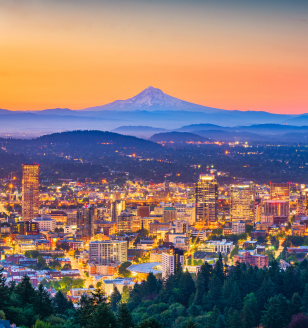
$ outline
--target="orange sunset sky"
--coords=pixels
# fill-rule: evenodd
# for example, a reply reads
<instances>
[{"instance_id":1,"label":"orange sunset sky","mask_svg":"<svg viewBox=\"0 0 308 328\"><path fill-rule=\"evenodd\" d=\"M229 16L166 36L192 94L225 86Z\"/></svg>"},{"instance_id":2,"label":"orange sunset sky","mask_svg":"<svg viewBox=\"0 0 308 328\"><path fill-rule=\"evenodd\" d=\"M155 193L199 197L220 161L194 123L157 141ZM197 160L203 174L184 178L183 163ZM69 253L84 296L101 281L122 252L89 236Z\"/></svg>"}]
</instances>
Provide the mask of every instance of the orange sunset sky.
<instances>
[{"instance_id":1,"label":"orange sunset sky","mask_svg":"<svg viewBox=\"0 0 308 328\"><path fill-rule=\"evenodd\" d=\"M228 1L136 0L114 1L95 0L0 0L0 108L12 110L39 110L58 107L77 109L105 104L118 99L130 98L150 85L162 89L165 93L184 100L212 107L234 110L262 110L277 113L308 113L308 0Z\"/></svg>"}]
</instances>

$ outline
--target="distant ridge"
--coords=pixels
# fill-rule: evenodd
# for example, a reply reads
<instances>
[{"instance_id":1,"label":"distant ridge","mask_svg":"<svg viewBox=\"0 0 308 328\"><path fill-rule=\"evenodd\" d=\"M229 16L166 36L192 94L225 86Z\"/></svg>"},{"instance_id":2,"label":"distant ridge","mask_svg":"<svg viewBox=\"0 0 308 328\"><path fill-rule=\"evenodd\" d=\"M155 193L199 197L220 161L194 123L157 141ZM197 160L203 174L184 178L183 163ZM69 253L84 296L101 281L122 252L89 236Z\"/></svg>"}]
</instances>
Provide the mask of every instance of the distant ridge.
<instances>
[{"instance_id":1,"label":"distant ridge","mask_svg":"<svg viewBox=\"0 0 308 328\"><path fill-rule=\"evenodd\" d=\"M166 132L168 133L164 133L154 134L150 139L151 141L163 143L162 142L180 143L199 142L204 142L210 140L208 139L196 134L185 132Z\"/></svg>"}]
</instances>

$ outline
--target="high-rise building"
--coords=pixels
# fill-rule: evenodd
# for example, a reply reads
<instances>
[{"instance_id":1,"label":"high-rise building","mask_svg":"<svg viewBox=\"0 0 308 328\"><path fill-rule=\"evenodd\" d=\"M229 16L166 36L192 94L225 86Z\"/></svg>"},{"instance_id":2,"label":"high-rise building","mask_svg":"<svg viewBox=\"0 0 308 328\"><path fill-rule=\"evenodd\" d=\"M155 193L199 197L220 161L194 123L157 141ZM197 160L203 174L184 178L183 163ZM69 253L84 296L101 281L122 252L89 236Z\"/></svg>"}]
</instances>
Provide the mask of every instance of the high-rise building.
<instances>
[{"instance_id":1,"label":"high-rise building","mask_svg":"<svg viewBox=\"0 0 308 328\"><path fill-rule=\"evenodd\" d=\"M165 252L162 253L162 278L164 279L168 278L168 276L175 274L180 267L184 268L184 254L183 250L178 249L171 246L169 250Z\"/></svg>"},{"instance_id":2,"label":"high-rise building","mask_svg":"<svg viewBox=\"0 0 308 328\"><path fill-rule=\"evenodd\" d=\"M93 206L85 206L77 211L77 236L81 238L83 238L90 239L94 234L94 223L97 219L97 207L92 205Z\"/></svg>"},{"instance_id":3,"label":"high-rise building","mask_svg":"<svg viewBox=\"0 0 308 328\"><path fill-rule=\"evenodd\" d=\"M208 226L211 222L215 222L217 220L218 202L218 184L214 176L201 174L198 181L196 185L196 222L205 222Z\"/></svg>"},{"instance_id":4,"label":"high-rise building","mask_svg":"<svg viewBox=\"0 0 308 328\"><path fill-rule=\"evenodd\" d=\"M118 216L120 215L122 211L124 211L126 206L125 204L125 200L117 200L112 203L111 204L111 221L117 221Z\"/></svg>"},{"instance_id":5,"label":"high-rise building","mask_svg":"<svg viewBox=\"0 0 308 328\"><path fill-rule=\"evenodd\" d=\"M126 234L131 232L131 223L133 215L128 212L130 211L123 210L117 218L117 230L118 234Z\"/></svg>"},{"instance_id":6,"label":"high-rise building","mask_svg":"<svg viewBox=\"0 0 308 328\"><path fill-rule=\"evenodd\" d=\"M302 190L298 199L297 200L297 215L302 216L307 216L308 212L308 189L303 189L305 190Z\"/></svg>"},{"instance_id":7,"label":"high-rise building","mask_svg":"<svg viewBox=\"0 0 308 328\"><path fill-rule=\"evenodd\" d=\"M289 202L290 200L290 183L272 183L271 181L270 186L270 199L273 200L283 200Z\"/></svg>"},{"instance_id":8,"label":"high-rise building","mask_svg":"<svg viewBox=\"0 0 308 328\"><path fill-rule=\"evenodd\" d=\"M231 193L231 204L230 211L232 222L237 221L249 221L254 222L254 187L253 183L248 185L232 185L230 189Z\"/></svg>"},{"instance_id":9,"label":"high-rise building","mask_svg":"<svg viewBox=\"0 0 308 328\"><path fill-rule=\"evenodd\" d=\"M28 221L34 219L32 218L38 217L39 211L39 164L22 164L22 175L23 173L22 182L22 213L23 221Z\"/></svg>"},{"instance_id":10,"label":"high-rise building","mask_svg":"<svg viewBox=\"0 0 308 328\"><path fill-rule=\"evenodd\" d=\"M263 200L262 203L262 213L268 215L272 215L275 217L288 217L289 215L289 204L287 201L283 200Z\"/></svg>"},{"instance_id":11,"label":"high-rise building","mask_svg":"<svg viewBox=\"0 0 308 328\"><path fill-rule=\"evenodd\" d=\"M121 241L113 240L111 241L93 241L89 242L89 263L95 263L101 265L110 265L116 263L127 262L127 241Z\"/></svg>"}]
</instances>

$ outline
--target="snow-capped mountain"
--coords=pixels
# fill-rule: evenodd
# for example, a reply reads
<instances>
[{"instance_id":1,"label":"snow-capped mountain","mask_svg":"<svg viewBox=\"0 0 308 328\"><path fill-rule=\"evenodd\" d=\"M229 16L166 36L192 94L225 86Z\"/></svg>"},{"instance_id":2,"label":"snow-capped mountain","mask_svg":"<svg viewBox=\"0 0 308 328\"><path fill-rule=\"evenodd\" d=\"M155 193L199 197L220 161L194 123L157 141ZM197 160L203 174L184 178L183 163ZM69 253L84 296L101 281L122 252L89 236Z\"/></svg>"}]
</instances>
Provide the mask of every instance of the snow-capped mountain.
<instances>
[{"instance_id":1,"label":"snow-capped mountain","mask_svg":"<svg viewBox=\"0 0 308 328\"><path fill-rule=\"evenodd\" d=\"M125 100L118 100L108 104L101 106L92 107L83 109L85 111L117 110L121 111L142 110L152 111L163 110L161 111L170 110L200 111L210 113L219 112L221 109L212 108L191 103L179 99L166 94L159 89L150 86L137 95L129 99Z\"/></svg>"}]
</instances>

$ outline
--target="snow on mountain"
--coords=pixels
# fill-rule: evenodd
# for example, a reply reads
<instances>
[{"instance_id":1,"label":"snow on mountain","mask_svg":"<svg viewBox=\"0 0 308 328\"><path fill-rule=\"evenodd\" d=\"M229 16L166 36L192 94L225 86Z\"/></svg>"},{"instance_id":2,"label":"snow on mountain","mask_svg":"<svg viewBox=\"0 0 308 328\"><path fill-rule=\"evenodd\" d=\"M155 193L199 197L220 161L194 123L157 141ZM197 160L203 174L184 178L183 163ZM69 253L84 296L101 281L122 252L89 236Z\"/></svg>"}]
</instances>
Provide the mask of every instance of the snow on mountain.
<instances>
[{"instance_id":1,"label":"snow on mountain","mask_svg":"<svg viewBox=\"0 0 308 328\"><path fill-rule=\"evenodd\" d=\"M176 110L195 111L199 111L211 113L220 111L220 109L212 108L195 104L181 100L166 94L159 89L150 86L137 95L133 97L126 100L118 100L108 104L101 106L92 107L83 109L85 111L92 111L115 110L123 111L138 110L156 111L159 110Z\"/></svg>"}]
</instances>

